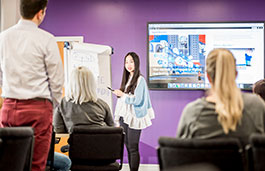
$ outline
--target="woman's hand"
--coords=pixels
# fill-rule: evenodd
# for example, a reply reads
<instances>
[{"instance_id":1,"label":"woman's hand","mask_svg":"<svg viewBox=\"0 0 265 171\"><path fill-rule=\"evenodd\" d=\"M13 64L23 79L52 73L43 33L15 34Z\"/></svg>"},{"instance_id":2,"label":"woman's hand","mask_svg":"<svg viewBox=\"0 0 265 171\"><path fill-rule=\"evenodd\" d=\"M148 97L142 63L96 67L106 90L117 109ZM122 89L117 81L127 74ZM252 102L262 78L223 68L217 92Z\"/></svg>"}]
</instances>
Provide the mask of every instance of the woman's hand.
<instances>
[{"instance_id":1,"label":"woman's hand","mask_svg":"<svg viewBox=\"0 0 265 171\"><path fill-rule=\"evenodd\" d=\"M119 97L122 97L124 94L121 90L117 89L113 91L114 94Z\"/></svg>"}]
</instances>

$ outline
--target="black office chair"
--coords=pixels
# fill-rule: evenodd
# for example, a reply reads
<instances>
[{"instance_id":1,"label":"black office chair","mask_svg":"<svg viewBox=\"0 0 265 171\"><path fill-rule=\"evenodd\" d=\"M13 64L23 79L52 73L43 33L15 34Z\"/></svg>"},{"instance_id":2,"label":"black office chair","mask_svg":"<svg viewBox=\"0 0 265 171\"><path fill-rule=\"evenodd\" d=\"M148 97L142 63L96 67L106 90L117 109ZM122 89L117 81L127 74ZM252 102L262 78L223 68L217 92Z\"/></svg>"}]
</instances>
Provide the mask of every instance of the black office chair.
<instances>
[{"instance_id":1,"label":"black office chair","mask_svg":"<svg viewBox=\"0 0 265 171\"><path fill-rule=\"evenodd\" d=\"M77 126L73 128L73 132L70 135L68 142L70 146L69 151L69 156L72 161L71 171L85 171L83 170L90 171L108 171L121 170L123 162L124 135L122 127L102 127L92 128L88 126L83 125L81 126ZM121 160L118 162L115 160Z\"/></svg>"},{"instance_id":2,"label":"black office chair","mask_svg":"<svg viewBox=\"0 0 265 171\"><path fill-rule=\"evenodd\" d=\"M242 171L244 168L244 159L242 149L239 140L231 138L213 139L201 140L203 139L184 139L168 137L160 137L159 140L158 156L159 162L160 170L168 170L175 167L186 165L196 164L203 163L209 164L217 167L218 169L226 171L227 170L233 170Z\"/></svg>"},{"instance_id":3,"label":"black office chair","mask_svg":"<svg viewBox=\"0 0 265 171\"><path fill-rule=\"evenodd\" d=\"M33 154L34 140L34 133L33 128L29 127L7 127L5 128L0 128L0 137L2 140L2 144L0 150L0 170L7 171L31 171L32 158Z\"/></svg>"},{"instance_id":4,"label":"black office chair","mask_svg":"<svg viewBox=\"0 0 265 171\"><path fill-rule=\"evenodd\" d=\"M190 164L184 165L173 167L166 169L162 170L165 171L222 171L215 166L211 164L207 163L197 163L195 164Z\"/></svg>"},{"instance_id":5,"label":"black office chair","mask_svg":"<svg viewBox=\"0 0 265 171\"><path fill-rule=\"evenodd\" d=\"M255 171L263 171L265 168L265 135L263 134L254 134L252 135L251 135L249 139L250 139L250 149L251 147L249 154L249 161L252 168L249 169L253 170L252 169Z\"/></svg>"}]
</instances>

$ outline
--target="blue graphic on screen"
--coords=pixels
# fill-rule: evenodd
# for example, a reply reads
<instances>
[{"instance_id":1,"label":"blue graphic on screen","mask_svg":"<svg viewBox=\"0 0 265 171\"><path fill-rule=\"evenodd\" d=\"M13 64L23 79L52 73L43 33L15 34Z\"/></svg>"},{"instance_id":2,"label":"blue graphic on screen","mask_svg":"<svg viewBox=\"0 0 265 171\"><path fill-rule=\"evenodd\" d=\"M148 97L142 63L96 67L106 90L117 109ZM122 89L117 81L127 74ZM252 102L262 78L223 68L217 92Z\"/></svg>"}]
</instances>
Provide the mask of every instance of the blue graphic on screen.
<instances>
[{"instance_id":1,"label":"blue graphic on screen","mask_svg":"<svg viewBox=\"0 0 265 171\"><path fill-rule=\"evenodd\" d=\"M149 52L151 59L156 64L151 67L150 76L150 81L154 80L152 81L170 82L169 80L174 83L173 85L168 83L169 88L176 86L175 88L181 87L184 88L188 88L189 84L175 84L175 83L198 83L199 87L204 81L205 59L205 35L151 35L149 38ZM195 85L191 85L191 89L192 87Z\"/></svg>"}]
</instances>

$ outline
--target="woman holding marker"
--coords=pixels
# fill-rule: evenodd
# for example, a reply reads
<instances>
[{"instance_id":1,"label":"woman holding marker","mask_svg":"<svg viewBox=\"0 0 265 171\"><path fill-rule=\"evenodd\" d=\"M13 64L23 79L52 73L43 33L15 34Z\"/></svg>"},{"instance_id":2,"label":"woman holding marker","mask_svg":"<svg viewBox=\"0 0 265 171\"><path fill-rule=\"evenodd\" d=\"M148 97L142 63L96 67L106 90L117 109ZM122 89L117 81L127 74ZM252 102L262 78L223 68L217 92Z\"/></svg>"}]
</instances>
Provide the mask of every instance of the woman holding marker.
<instances>
[{"instance_id":1,"label":"woman holding marker","mask_svg":"<svg viewBox=\"0 0 265 171\"><path fill-rule=\"evenodd\" d=\"M129 52L124 59L124 68L122 81L120 89L117 89L112 92L118 97L115 113L115 121L120 124L120 126L124 128L125 134L125 143L127 150L130 169L132 171L137 171L139 167L140 162L139 147L139 142L142 128L143 129L152 125L151 119L154 119L154 112L152 107L146 82L144 78L140 73L139 67L140 63L138 55L134 52Z\"/></svg>"}]
</instances>

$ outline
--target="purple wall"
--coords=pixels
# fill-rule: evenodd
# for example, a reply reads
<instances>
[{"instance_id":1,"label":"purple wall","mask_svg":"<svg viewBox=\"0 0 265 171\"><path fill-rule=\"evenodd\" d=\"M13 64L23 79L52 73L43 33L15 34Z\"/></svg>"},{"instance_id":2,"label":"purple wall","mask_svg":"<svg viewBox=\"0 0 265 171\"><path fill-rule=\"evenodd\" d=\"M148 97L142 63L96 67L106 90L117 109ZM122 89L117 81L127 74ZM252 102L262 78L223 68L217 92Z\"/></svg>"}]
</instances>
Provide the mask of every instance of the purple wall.
<instances>
[{"instance_id":1,"label":"purple wall","mask_svg":"<svg viewBox=\"0 0 265 171\"><path fill-rule=\"evenodd\" d=\"M146 28L147 22L154 21L238 21L265 20L264 0L191 0L179 1L175 0L78 0L50 0L48 6L46 18L41 27L57 36L84 36L85 42L108 45L114 47L114 53L111 60L112 64L112 88L119 88L121 80L123 64L123 58L126 53L130 51L134 51L138 53L141 59L141 72L146 77L146 62L147 46L146 42L147 38ZM178 123L182 110L187 103L196 99L204 95L204 91L150 91L151 99L156 116L152 126L142 131L140 148L141 158L141 163L157 163L156 152L157 143L159 136L175 136ZM114 106L117 98L113 98Z\"/></svg>"}]
</instances>

